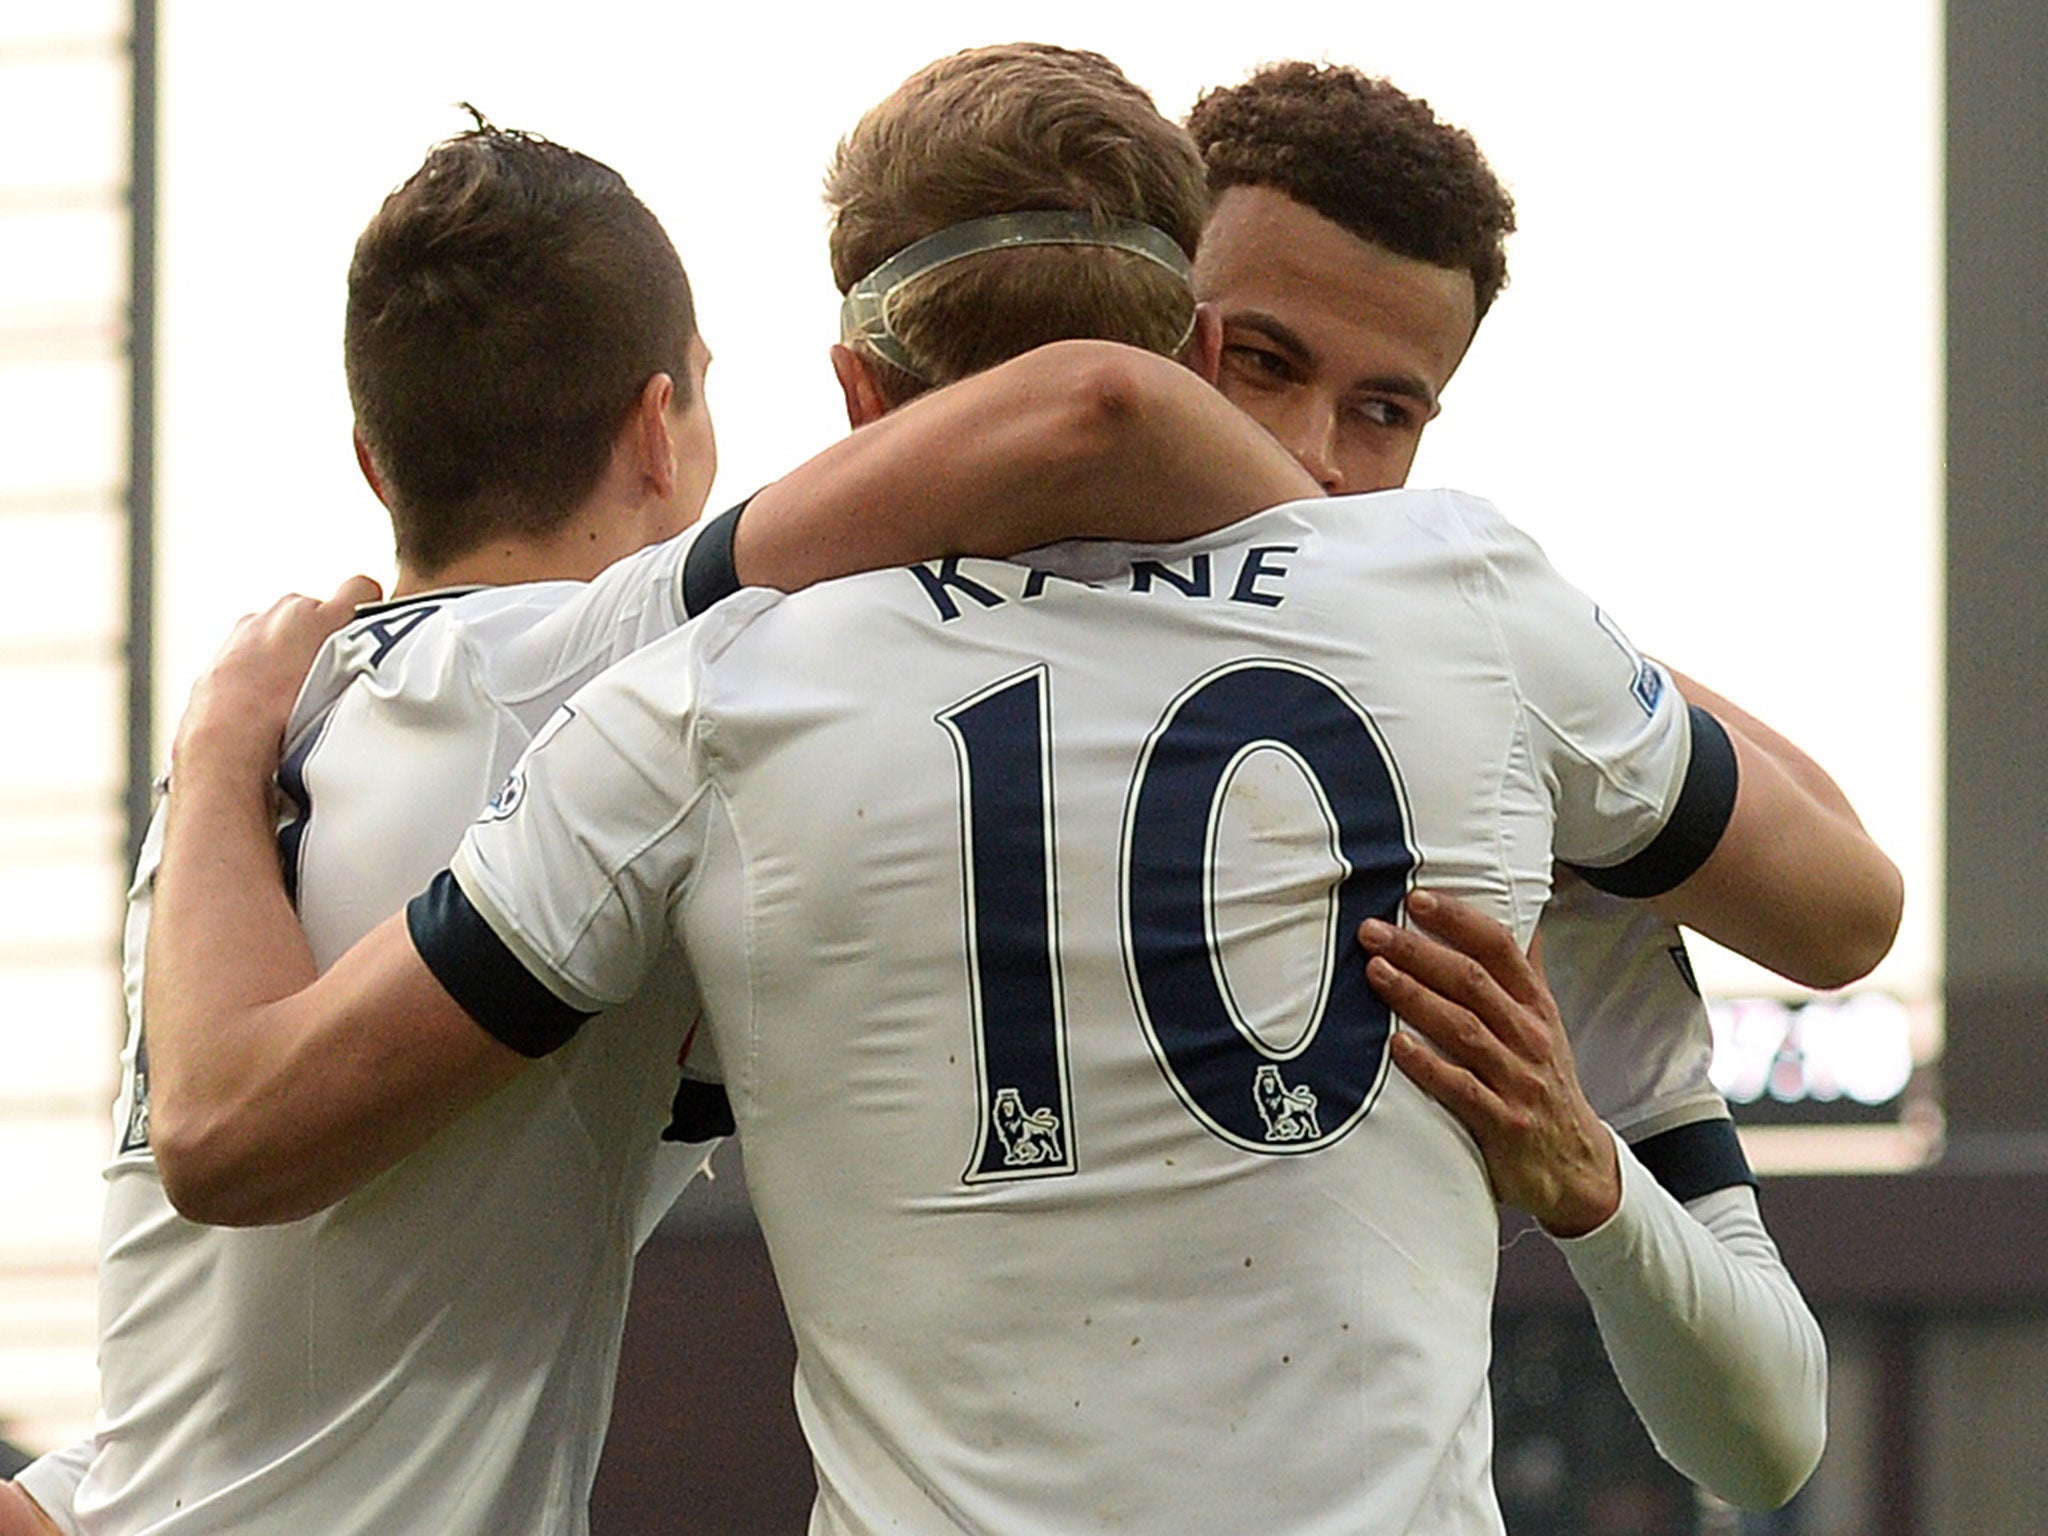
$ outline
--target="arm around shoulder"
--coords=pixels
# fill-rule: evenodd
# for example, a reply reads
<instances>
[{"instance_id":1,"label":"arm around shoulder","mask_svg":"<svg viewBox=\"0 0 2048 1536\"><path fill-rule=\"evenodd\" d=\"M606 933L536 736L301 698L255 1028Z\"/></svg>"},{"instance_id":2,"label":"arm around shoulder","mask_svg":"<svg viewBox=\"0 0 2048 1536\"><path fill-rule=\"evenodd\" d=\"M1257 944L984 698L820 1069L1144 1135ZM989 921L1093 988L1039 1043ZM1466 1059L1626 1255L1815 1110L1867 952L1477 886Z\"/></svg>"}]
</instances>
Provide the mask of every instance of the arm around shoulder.
<instances>
[{"instance_id":1,"label":"arm around shoulder","mask_svg":"<svg viewBox=\"0 0 2048 1536\"><path fill-rule=\"evenodd\" d=\"M258 1225L293 1220L333 1204L406 1156L522 1069L526 1059L479 1027L432 974L414 947L403 913L383 922L315 981L277 997L241 985L238 962L221 959L212 967L158 965L158 941L166 902L160 894L144 1001L151 1028L206 1042L175 1080L153 1088L152 1144L165 1192L187 1218L222 1225Z\"/></svg>"},{"instance_id":2,"label":"arm around shoulder","mask_svg":"<svg viewBox=\"0 0 2048 1536\"><path fill-rule=\"evenodd\" d=\"M1831 796L1748 729L1722 721L1736 768L1737 786L1728 822L1713 850L1695 872L1653 903L1660 911L1801 984L1823 990L1842 987L1869 973L1890 952L1903 909L1903 883L1897 868L1869 836L1837 789Z\"/></svg>"},{"instance_id":3,"label":"arm around shoulder","mask_svg":"<svg viewBox=\"0 0 2048 1536\"><path fill-rule=\"evenodd\" d=\"M1273 439L1184 364L1143 350L1099 340L1052 343L887 412L756 495L738 527L734 559L745 582L791 590L831 577L951 554L1001 556L1074 536L1160 542L1198 536L1282 502L1321 494L1316 484Z\"/></svg>"},{"instance_id":4,"label":"arm around shoulder","mask_svg":"<svg viewBox=\"0 0 2048 1536\"><path fill-rule=\"evenodd\" d=\"M179 727L144 968L143 1027L149 1062L151 1147L167 1194L192 1219L238 1225L290 1220L328 1205L390 1165L515 1071L520 1057L475 1026L420 961L401 917L390 919L320 978L280 873L270 784L290 703L320 642L344 621L364 589L352 582L326 604L291 598L241 627L197 687Z\"/></svg>"}]
</instances>

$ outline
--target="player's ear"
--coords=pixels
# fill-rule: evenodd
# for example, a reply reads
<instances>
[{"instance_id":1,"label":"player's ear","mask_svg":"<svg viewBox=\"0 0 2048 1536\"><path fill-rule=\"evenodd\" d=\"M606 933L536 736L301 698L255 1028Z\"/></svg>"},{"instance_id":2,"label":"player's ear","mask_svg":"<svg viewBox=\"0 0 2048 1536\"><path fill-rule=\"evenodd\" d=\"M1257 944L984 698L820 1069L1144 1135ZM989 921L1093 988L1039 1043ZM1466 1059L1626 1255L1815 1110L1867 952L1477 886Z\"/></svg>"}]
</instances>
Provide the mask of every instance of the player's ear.
<instances>
[{"instance_id":1,"label":"player's ear","mask_svg":"<svg viewBox=\"0 0 2048 1536\"><path fill-rule=\"evenodd\" d=\"M886 414L891 407L875 379L871 365L866 357L843 344L835 343L831 349L832 366L842 389L850 426L857 429Z\"/></svg>"},{"instance_id":2,"label":"player's ear","mask_svg":"<svg viewBox=\"0 0 2048 1536\"><path fill-rule=\"evenodd\" d=\"M673 495L677 474L676 451L668 413L674 397L673 377L663 372L650 375L623 431L621 446L631 455L642 486L653 499L664 500Z\"/></svg>"},{"instance_id":3,"label":"player's ear","mask_svg":"<svg viewBox=\"0 0 2048 1536\"><path fill-rule=\"evenodd\" d=\"M1181 355L1181 360L1207 383L1214 386L1219 380L1222 343L1222 324L1219 312L1209 303L1198 303L1195 310L1193 331Z\"/></svg>"},{"instance_id":4,"label":"player's ear","mask_svg":"<svg viewBox=\"0 0 2048 1536\"><path fill-rule=\"evenodd\" d=\"M360 424L353 427L352 438L359 469L378 500L388 506L388 500L383 489L382 478Z\"/></svg>"}]
</instances>

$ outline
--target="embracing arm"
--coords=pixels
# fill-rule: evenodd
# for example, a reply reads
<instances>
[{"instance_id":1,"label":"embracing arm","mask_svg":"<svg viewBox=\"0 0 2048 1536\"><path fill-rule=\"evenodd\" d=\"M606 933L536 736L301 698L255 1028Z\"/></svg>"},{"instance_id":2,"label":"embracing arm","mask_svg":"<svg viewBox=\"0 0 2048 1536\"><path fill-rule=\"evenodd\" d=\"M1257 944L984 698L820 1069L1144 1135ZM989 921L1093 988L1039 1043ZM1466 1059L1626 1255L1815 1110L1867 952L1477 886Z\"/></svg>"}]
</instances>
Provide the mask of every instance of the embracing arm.
<instances>
[{"instance_id":1,"label":"embracing arm","mask_svg":"<svg viewBox=\"0 0 2048 1536\"><path fill-rule=\"evenodd\" d=\"M65 1528L58 1525L37 1501L17 1482L0 1480L0 1536L65 1536Z\"/></svg>"},{"instance_id":2,"label":"embracing arm","mask_svg":"<svg viewBox=\"0 0 2048 1536\"><path fill-rule=\"evenodd\" d=\"M1862 825L1845 793L1823 768L1794 743L1731 700L1668 664L1666 669L1687 700L1708 710L1727 728L1739 732L1755 751L1772 759L1819 806L1835 814L1860 832Z\"/></svg>"},{"instance_id":3,"label":"embracing arm","mask_svg":"<svg viewBox=\"0 0 2048 1536\"><path fill-rule=\"evenodd\" d=\"M1680 1470L1731 1503L1754 1508L1782 1505L1811 1473L1825 1438L1825 1350L1817 1324L1777 1256L1746 1183L1714 1189L1679 1206L1594 1112L1580 1084L1568 1038L1539 959L1523 955L1508 929L1457 900L1417 891L1408 906L1421 931L1372 921L1362 932L1372 984L1404 1021L1389 1045L1397 1065L1463 1123L1478 1145L1497 1198L1531 1213L1558 1240L1589 1299L1622 1385L1662 1453Z\"/></svg>"},{"instance_id":4,"label":"embracing arm","mask_svg":"<svg viewBox=\"0 0 2048 1536\"><path fill-rule=\"evenodd\" d=\"M1902 917L1903 885L1898 869L1869 836L1834 783L1794 747L1718 697L1708 696L1732 750L1737 785L1733 809L1717 844L1696 871L1650 903L1655 909L1803 985L1823 990L1844 986L1869 973L1888 953ZM1694 753L1713 747L1695 730Z\"/></svg>"},{"instance_id":5,"label":"embracing arm","mask_svg":"<svg viewBox=\"0 0 2048 1536\"><path fill-rule=\"evenodd\" d=\"M1183 364L1142 350L1102 341L1055 342L918 399L863 427L753 497L735 535L734 558L743 582L794 590L826 578L951 554L1008 555L1067 537L1107 537L1154 543L1194 537L1283 502L1322 494L1318 486L1273 439Z\"/></svg>"},{"instance_id":6,"label":"embracing arm","mask_svg":"<svg viewBox=\"0 0 2048 1536\"><path fill-rule=\"evenodd\" d=\"M173 844L168 843L145 989L152 1053L153 1145L162 1181L175 1206L191 1219L230 1226L288 1221L324 1208L407 1155L526 1066L525 1059L480 1029L434 978L412 945L403 913L385 921L318 979L293 990L293 966L265 960L287 948L270 924L237 925L230 903L170 875ZM166 912L191 912L193 921L165 922ZM183 947L188 963L170 962L173 946ZM209 943L220 962L207 965L203 955Z\"/></svg>"},{"instance_id":7,"label":"embracing arm","mask_svg":"<svg viewBox=\"0 0 2048 1536\"><path fill-rule=\"evenodd\" d=\"M1616 1138L1624 1192L1618 1211L1608 1224L1559 1244L1592 1309L1616 1374L1660 1452L1676 1469L1730 1503L1749 1509L1777 1508L1800 1490L1820 1458L1826 1439L1826 1350L1820 1329L1764 1227L1753 1190L1738 1184L1679 1205Z\"/></svg>"},{"instance_id":8,"label":"embracing arm","mask_svg":"<svg viewBox=\"0 0 2048 1536\"><path fill-rule=\"evenodd\" d=\"M313 958L279 876L270 783L290 702L319 642L346 620L367 585L350 584L326 604L291 598L243 625L197 688L179 729L145 969L144 1016L151 1075L152 1146L166 1190L179 1209L195 1219L227 1224L285 1220L320 1209L411 1150L516 1072L523 1059L475 1026L417 958L401 915L384 923L317 982Z\"/></svg>"},{"instance_id":9,"label":"embracing arm","mask_svg":"<svg viewBox=\"0 0 2048 1536\"><path fill-rule=\"evenodd\" d=\"M1503 597L1495 609L1532 729L1550 746L1554 852L1590 884L1617 896L1650 901L1657 911L1810 988L1837 988L1865 974L1883 958L1896 932L1904 893L1898 871L1811 762L1723 700L1712 700L1728 718L1687 697L1665 669L1639 656L1600 607L1561 579L1536 548L1488 507L1490 523L1467 501L1444 495L1442 516L1461 515L1480 538Z\"/></svg>"}]
</instances>

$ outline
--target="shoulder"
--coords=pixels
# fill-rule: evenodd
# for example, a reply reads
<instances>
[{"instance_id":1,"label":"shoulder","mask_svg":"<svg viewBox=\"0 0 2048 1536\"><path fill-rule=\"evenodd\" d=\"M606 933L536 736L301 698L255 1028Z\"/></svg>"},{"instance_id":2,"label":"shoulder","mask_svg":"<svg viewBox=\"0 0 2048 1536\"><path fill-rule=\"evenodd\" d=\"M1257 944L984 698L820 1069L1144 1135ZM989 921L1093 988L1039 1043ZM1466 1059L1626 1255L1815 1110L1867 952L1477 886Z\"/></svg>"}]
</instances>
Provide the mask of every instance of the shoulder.
<instances>
[{"instance_id":1,"label":"shoulder","mask_svg":"<svg viewBox=\"0 0 2048 1536\"><path fill-rule=\"evenodd\" d=\"M693 553L709 546L730 550L730 512L710 525L701 525L621 559L588 583L547 583L525 588L526 600L492 616L469 632L495 696L521 711L544 713L607 667L675 633L690 618L692 593L706 608L729 590L720 574L704 575ZM721 525L727 530L723 541L705 536Z\"/></svg>"},{"instance_id":2,"label":"shoulder","mask_svg":"<svg viewBox=\"0 0 2048 1536\"><path fill-rule=\"evenodd\" d=\"M316 659L287 731L287 749L307 739L345 702L354 710L431 710L442 706L474 711L545 693L565 664L561 648L547 642L548 620L570 606L583 590L583 583L564 581L431 593L367 608L331 639Z\"/></svg>"},{"instance_id":3,"label":"shoulder","mask_svg":"<svg viewBox=\"0 0 2048 1536\"><path fill-rule=\"evenodd\" d=\"M433 592L366 607L329 641L317 659L308 686L317 681L339 686L376 676L395 691L445 665L450 656L494 653L509 639L526 633L543 617L569 603L582 589L582 583L561 581Z\"/></svg>"},{"instance_id":4,"label":"shoulder","mask_svg":"<svg viewBox=\"0 0 2048 1536\"><path fill-rule=\"evenodd\" d=\"M1489 500L1453 489L1397 489L1300 501L1273 508L1225 533L1235 544L1284 542L1298 545L1306 563L1326 569L1329 596L1340 603L1354 601L1361 582L1370 582L1377 599L1422 617L1498 607L1508 593L1549 569L1539 548Z\"/></svg>"},{"instance_id":5,"label":"shoulder","mask_svg":"<svg viewBox=\"0 0 2048 1536\"><path fill-rule=\"evenodd\" d=\"M704 614L636 648L607 665L572 696L580 710L608 698L635 698L669 713L690 707L701 699L702 679L708 670L736 670L745 659L789 632L776 621L800 599L823 589L818 586L792 597L771 589L749 588L739 591Z\"/></svg>"},{"instance_id":6,"label":"shoulder","mask_svg":"<svg viewBox=\"0 0 2048 1536\"><path fill-rule=\"evenodd\" d=\"M1344 498L1347 502L1375 504L1383 508L1382 515L1397 516L1421 534L1476 562L1509 568L1526 563L1549 564L1536 540L1487 498L1450 488L1384 491L1363 497Z\"/></svg>"},{"instance_id":7,"label":"shoulder","mask_svg":"<svg viewBox=\"0 0 2048 1536\"><path fill-rule=\"evenodd\" d=\"M1454 489L1395 489L1289 502L1212 536L1240 542L1288 533L1322 540L1331 553L1371 551L1373 559L1432 563L1471 564L1542 557L1533 539L1512 523L1491 500Z\"/></svg>"}]
</instances>

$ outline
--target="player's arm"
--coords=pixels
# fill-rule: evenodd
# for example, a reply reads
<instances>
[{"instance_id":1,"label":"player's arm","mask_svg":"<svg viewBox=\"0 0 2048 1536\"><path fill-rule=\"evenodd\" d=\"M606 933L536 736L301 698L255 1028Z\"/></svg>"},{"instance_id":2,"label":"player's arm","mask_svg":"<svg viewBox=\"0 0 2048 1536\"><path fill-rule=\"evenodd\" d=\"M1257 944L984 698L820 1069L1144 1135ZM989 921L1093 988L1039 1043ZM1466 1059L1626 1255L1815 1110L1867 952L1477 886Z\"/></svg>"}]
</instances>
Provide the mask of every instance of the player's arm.
<instances>
[{"instance_id":1,"label":"player's arm","mask_svg":"<svg viewBox=\"0 0 2048 1536\"><path fill-rule=\"evenodd\" d=\"M401 916L387 921L317 981L311 952L279 878L270 785L292 699L318 645L351 614L366 584L351 583L326 604L292 598L242 626L194 692L176 741L145 973L144 1016L150 1050L152 1145L166 1190L182 1211L198 1219L229 1224L282 1220L321 1208L362 1181L362 1169L389 1166L516 1072L524 1059L476 1027L418 959Z\"/></svg>"},{"instance_id":2,"label":"player's arm","mask_svg":"<svg viewBox=\"0 0 2048 1536\"><path fill-rule=\"evenodd\" d=\"M1764 1509L1782 1506L1806 1483L1826 1446L1827 1360L1822 1333L1765 1229L1753 1189L1737 1185L1679 1205L1623 1146L1624 1198L1617 1218L1589 1235L1559 1243L1587 1298L1617 1376L1662 1455L1688 1477L1739 1508Z\"/></svg>"},{"instance_id":3,"label":"player's arm","mask_svg":"<svg viewBox=\"0 0 2048 1536\"><path fill-rule=\"evenodd\" d=\"M46 1454L30 1464L13 1480L0 1480L0 1536L77 1536L78 1528L73 1514L76 1492L92 1459L93 1443L88 1439Z\"/></svg>"},{"instance_id":4,"label":"player's arm","mask_svg":"<svg viewBox=\"0 0 2048 1536\"><path fill-rule=\"evenodd\" d=\"M39 1502L14 1481L0 1481L0 1536L64 1536L64 1530L45 1511Z\"/></svg>"},{"instance_id":5,"label":"player's arm","mask_svg":"<svg viewBox=\"0 0 2048 1536\"><path fill-rule=\"evenodd\" d=\"M1741 721L1710 714L1726 745L1716 742L1695 711L1693 750L1725 763L1735 782L1733 804L1724 828L1697 869L1663 893L1646 892L1657 910L1803 985L1819 989L1839 988L1869 973L1889 952L1903 912L1903 882L1898 870L1856 819L1818 792L1784 755L1753 736ZM1600 870L1579 871L1602 888L1633 894L1603 882Z\"/></svg>"},{"instance_id":6,"label":"player's arm","mask_svg":"<svg viewBox=\"0 0 2048 1536\"><path fill-rule=\"evenodd\" d=\"M1861 831L1862 824L1848 798L1833 778L1797 745L1729 699L1668 664L1665 668L1688 701L1710 711L1725 727L1739 731L1754 750L1776 762L1816 804Z\"/></svg>"},{"instance_id":7,"label":"player's arm","mask_svg":"<svg viewBox=\"0 0 2048 1536\"><path fill-rule=\"evenodd\" d=\"M1482 504L1447 494L1440 501L1442 520L1461 518L1484 550L1497 620L1524 703L1525 719L1555 793L1554 848L1582 878L1611 894L1654 901L1659 912L1810 988L1837 988L1869 972L1890 948L1902 910L1900 873L1853 816L1844 816L1777 752L1751 738L1739 717L1726 722L1685 700L1664 669L1639 657L1590 599L1562 580L1530 542Z\"/></svg>"},{"instance_id":8,"label":"player's arm","mask_svg":"<svg viewBox=\"0 0 2048 1536\"><path fill-rule=\"evenodd\" d=\"M1094 536L1157 542L1193 537L1282 502L1321 494L1318 486L1274 440L1187 366L1146 351L1101 341L1060 341L924 396L853 433L752 498L733 538L738 576L747 583L793 590L829 577L949 554L1007 555L1065 538Z\"/></svg>"},{"instance_id":9,"label":"player's arm","mask_svg":"<svg viewBox=\"0 0 2048 1536\"><path fill-rule=\"evenodd\" d=\"M1729 828L1745 838L1726 850L1717 849L1720 863L1700 872L1726 886L1754 879L1783 894L1775 903L1751 903L1746 914L1753 931L1722 941L1748 954L1746 945L1763 946L1793 924L1787 905L1803 896L1790 888L1797 865L1812 856L1839 870L1843 879L1826 895L1833 943L1816 979L1793 976L1817 987L1841 985L1868 973L1889 950L1902 915L1903 885L1897 870L1870 839L1846 794L1823 768L1795 744L1727 698L1673 668L1671 675L1689 702L1710 712L1734 740L1751 801L1749 819ZM1690 903L1721 901L1735 906L1725 891L1681 888L1651 904L1672 919L1683 922ZM1774 835L1778 827L1803 827L1806 844Z\"/></svg>"},{"instance_id":10,"label":"player's arm","mask_svg":"<svg viewBox=\"0 0 2048 1536\"><path fill-rule=\"evenodd\" d=\"M1567 1034L1538 959L1525 958L1508 929L1454 899L1416 892L1408 909L1427 934L1372 922L1362 931L1372 983L1408 1025L1390 1044L1397 1064L1474 1135L1499 1199L1528 1211L1559 1241L1589 1301L1622 1384L1661 1452L1686 1475L1743 1508L1773 1508L1789 1499L1810 1474L1825 1441L1825 1349L1819 1329L1768 1237L1747 1183L1711 1189L1680 1205L1597 1116L1579 1084Z\"/></svg>"}]
</instances>

